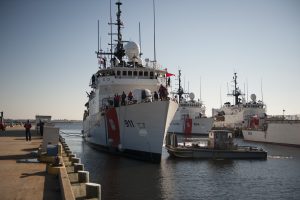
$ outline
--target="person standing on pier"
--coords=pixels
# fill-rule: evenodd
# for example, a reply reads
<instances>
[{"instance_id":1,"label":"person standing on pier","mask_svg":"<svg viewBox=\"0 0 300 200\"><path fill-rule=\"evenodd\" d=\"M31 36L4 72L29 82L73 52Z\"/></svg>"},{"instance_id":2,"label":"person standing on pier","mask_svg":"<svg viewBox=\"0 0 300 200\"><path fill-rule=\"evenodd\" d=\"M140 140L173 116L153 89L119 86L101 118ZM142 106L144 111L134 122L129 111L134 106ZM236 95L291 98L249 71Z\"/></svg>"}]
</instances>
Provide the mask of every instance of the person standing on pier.
<instances>
[{"instance_id":1,"label":"person standing on pier","mask_svg":"<svg viewBox=\"0 0 300 200\"><path fill-rule=\"evenodd\" d=\"M41 119L39 123L40 128L40 132L41 136L43 136L44 124L44 123Z\"/></svg>"},{"instance_id":2,"label":"person standing on pier","mask_svg":"<svg viewBox=\"0 0 300 200\"><path fill-rule=\"evenodd\" d=\"M25 128L26 137L26 141L29 141L27 140L31 141L31 132L30 131L31 127L31 123L29 121L28 119L24 126Z\"/></svg>"}]
</instances>

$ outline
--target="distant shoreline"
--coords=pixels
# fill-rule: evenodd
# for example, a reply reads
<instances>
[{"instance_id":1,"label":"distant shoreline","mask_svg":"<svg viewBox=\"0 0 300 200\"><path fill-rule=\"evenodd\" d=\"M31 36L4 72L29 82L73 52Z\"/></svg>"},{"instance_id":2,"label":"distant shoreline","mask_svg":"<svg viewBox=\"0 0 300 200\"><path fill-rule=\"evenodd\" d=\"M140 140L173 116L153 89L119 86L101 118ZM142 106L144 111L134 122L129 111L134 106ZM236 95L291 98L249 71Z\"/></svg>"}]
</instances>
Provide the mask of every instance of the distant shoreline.
<instances>
[{"instance_id":1,"label":"distant shoreline","mask_svg":"<svg viewBox=\"0 0 300 200\"><path fill-rule=\"evenodd\" d=\"M62 120L51 120L51 123L82 123L82 120L69 120L66 119ZM9 123L14 122L12 123L20 122L25 123L28 119L4 119L5 124L6 123ZM32 123L35 123L36 121L36 119L30 119L28 120Z\"/></svg>"}]
</instances>

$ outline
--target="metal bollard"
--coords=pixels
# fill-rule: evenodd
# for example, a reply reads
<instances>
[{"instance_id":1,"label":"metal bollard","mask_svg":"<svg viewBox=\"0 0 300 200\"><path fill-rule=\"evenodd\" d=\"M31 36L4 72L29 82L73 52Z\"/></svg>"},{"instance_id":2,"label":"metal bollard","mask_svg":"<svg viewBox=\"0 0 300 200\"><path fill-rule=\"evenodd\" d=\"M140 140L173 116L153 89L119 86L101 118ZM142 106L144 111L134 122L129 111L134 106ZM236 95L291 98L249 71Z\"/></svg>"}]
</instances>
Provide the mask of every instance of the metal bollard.
<instances>
[{"instance_id":1,"label":"metal bollard","mask_svg":"<svg viewBox=\"0 0 300 200\"><path fill-rule=\"evenodd\" d=\"M72 154L72 151L70 150L66 150L68 151L65 151L68 156Z\"/></svg>"},{"instance_id":2,"label":"metal bollard","mask_svg":"<svg viewBox=\"0 0 300 200\"><path fill-rule=\"evenodd\" d=\"M74 166L74 163L80 163L80 158L73 157L72 159L71 157L71 161Z\"/></svg>"},{"instance_id":3,"label":"metal bollard","mask_svg":"<svg viewBox=\"0 0 300 200\"><path fill-rule=\"evenodd\" d=\"M87 171L78 171L78 182L81 183L88 183L89 181L89 172Z\"/></svg>"},{"instance_id":4,"label":"metal bollard","mask_svg":"<svg viewBox=\"0 0 300 200\"><path fill-rule=\"evenodd\" d=\"M65 142L65 139L61 136L59 136L59 141L61 142Z\"/></svg>"},{"instance_id":5,"label":"metal bollard","mask_svg":"<svg viewBox=\"0 0 300 200\"><path fill-rule=\"evenodd\" d=\"M83 171L84 169L84 165L80 163L74 163L74 172L77 173L79 172L77 171Z\"/></svg>"},{"instance_id":6,"label":"metal bollard","mask_svg":"<svg viewBox=\"0 0 300 200\"><path fill-rule=\"evenodd\" d=\"M101 198L101 186L100 184L92 183L87 183L85 184L86 186L86 198L96 198L100 200Z\"/></svg>"},{"instance_id":7,"label":"metal bollard","mask_svg":"<svg viewBox=\"0 0 300 200\"><path fill-rule=\"evenodd\" d=\"M76 157L76 154L72 154L68 155L68 156L70 160L75 157Z\"/></svg>"}]
</instances>

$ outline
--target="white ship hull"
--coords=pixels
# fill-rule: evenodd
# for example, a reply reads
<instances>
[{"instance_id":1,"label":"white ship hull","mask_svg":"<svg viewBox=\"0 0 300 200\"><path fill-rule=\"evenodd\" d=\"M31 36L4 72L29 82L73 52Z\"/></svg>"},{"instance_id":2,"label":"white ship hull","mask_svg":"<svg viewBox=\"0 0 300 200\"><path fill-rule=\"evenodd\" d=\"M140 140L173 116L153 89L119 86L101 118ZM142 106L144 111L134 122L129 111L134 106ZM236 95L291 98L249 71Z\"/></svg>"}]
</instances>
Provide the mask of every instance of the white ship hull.
<instances>
[{"instance_id":1,"label":"white ship hull","mask_svg":"<svg viewBox=\"0 0 300 200\"><path fill-rule=\"evenodd\" d=\"M265 109L263 108L245 108L241 106L242 107L224 108L223 108L225 112L224 119L220 121L215 121L214 124L215 127L235 128L243 128L247 126L248 124L248 119L252 116L256 115L260 116L264 116L265 112ZM217 111L213 111L213 116L217 114L214 113Z\"/></svg>"},{"instance_id":2,"label":"white ship hull","mask_svg":"<svg viewBox=\"0 0 300 200\"><path fill-rule=\"evenodd\" d=\"M96 113L98 114L88 116L83 125L85 138L87 142L96 145L105 149L119 154L123 154L141 159L155 161L160 161L164 136L173 117L177 109L178 104L172 101L154 101L154 102L134 104L130 105L113 108L110 109L115 109L117 119L109 119L108 113ZM117 130L117 134L119 138L114 141L114 138L110 136L110 131L114 131L114 129Z\"/></svg>"},{"instance_id":3,"label":"white ship hull","mask_svg":"<svg viewBox=\"0 0 300 200\"><path fill-rule=\"evenodd\" d=\"M211 129L213 125L213 118L198 118L196 119L191 119L191 127L189 133L189 134L196 135L208 135L208 134ZM186 134L185 129L186 126L188 125L186 121L184 120L173 120L170 125L169 129L168 130L169 133L182 134Z\"/></svg>"},{"instance_id":4,"label":"white ship hull","mask_svg":"<svg viewBox=\"0 0 300 200\"><path fill-rule=\"evenodd\" d=\"M300 123L298 122L292 122L288 121L286 122L277 123L275 122L270 122L269 121L268 126L266 131L260 130L246 130L248 129L243 130L244 141L245 140L250 141L261 142L279 144L284 145L295 146L299 146L300 148Z\"/></svg>"}]
</instances>

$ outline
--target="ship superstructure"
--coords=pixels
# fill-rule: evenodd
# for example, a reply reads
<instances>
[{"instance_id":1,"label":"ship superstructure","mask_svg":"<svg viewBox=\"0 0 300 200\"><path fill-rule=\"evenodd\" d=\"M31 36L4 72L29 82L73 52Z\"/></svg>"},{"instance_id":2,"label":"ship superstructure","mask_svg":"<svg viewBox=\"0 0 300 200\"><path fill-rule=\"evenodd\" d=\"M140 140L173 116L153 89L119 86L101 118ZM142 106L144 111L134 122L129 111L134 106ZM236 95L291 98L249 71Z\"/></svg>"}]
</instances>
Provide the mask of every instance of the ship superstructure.
<instances>
[{"instance_id":1,"label":"ship superstructure","mask_svg":"<svg viewBox=\"0 0 300 200\"><path fill-rule=\"evenodd\" d=\"M86 141L103 150L150 161L159 162L161 157L163 140L165 134L177 108L179 105L168 97L167 82L167 70L161 70L155 58L153 62L148 59L142 62L139 44L134 42L122 40L121 29L124 25L121 19L121 2L117 2L117 19L115 23L109 23L117 26L117 38L114 51L106 52L100 50L96 52L99 60L100 68L91 78L90 85L92 89L88 94L89 101L85 104L86 108L83 119L83 130ZM110 62L106 61L110 58Z\"/></svg>"},{"instance_id":2,"label":"ship superstructure","mask_svg":"<svg viewBox=\"0 0 300 200\"><path fill-rule=\"evenodd\" d=\"M251 117L257 115L255 116L264 117L266 114L266 107L263 101L257 101L255 93L250 95L251 101L247 102L244 97L241 100L240 96L244 96L238 86L237 79L237 75L235 72L233 79L234 85L234 90L228 95L234 97L234 102L233 106L230 102L226 102L221 108L216 109L212 109L212 115L215 119L214 123L214 127L218 127L241 130L241 128L246 127Z\"/></svg>"},{"instance_id":3,"label":"ship superstructure","mask_svg":"<svg viewBox=\"0 0 300 200\"><path fill-rule=\"evenodd\" d=\"M189 135L200 135L207 136L212 127L213 123L213 118L207 118L205 112L206 109L201 100L196 101L194 93L185 93L181 85L181 70L179 70L178 77L178 89L175 93L179 102L179 106L172 121L168 130L169 133Z\"/></svg>"}]
</instances>

